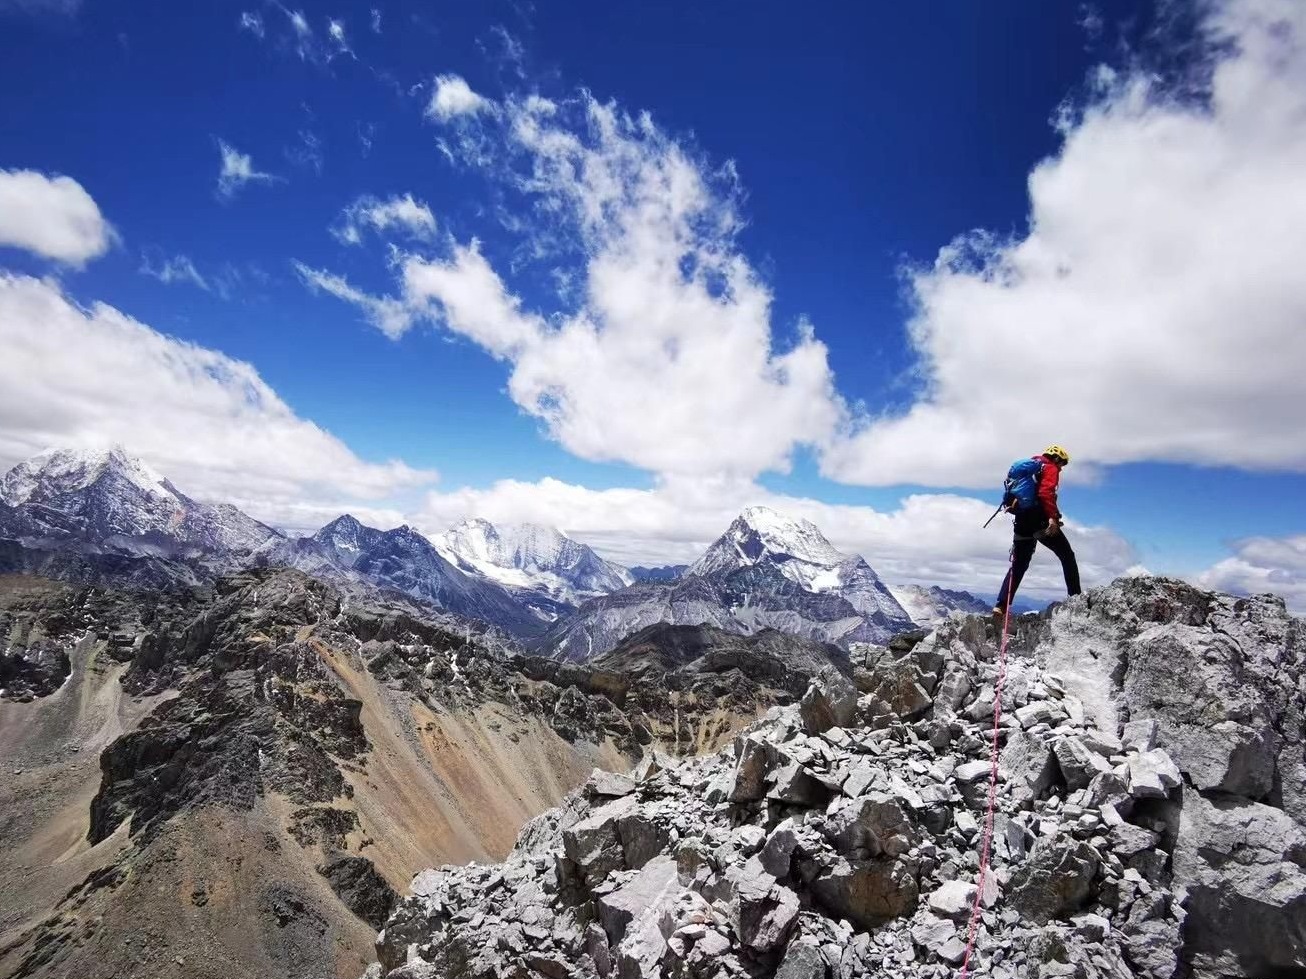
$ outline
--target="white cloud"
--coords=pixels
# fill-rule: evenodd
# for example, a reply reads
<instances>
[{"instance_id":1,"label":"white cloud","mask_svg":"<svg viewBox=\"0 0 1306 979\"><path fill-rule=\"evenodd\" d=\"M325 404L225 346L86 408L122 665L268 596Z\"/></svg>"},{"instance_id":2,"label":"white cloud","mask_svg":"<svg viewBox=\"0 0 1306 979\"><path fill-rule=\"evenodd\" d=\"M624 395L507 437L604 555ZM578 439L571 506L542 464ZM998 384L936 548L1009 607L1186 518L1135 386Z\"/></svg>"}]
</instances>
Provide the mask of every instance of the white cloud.
<instances>
[{"instance_id":1,"label":"white cloud","mask_svg":"<svg viewBox=\"0 0 1306 979\"><path fill-rule=\"evenodd\" d=\"M382 12L377 8L370 8L370 20L371 30L378 35L382 32Z\"/></svg>"},{"instance_id":2,"label":"white cloud","mask_svg":"<svg viewBox=\"0 0 1306 979\"><path fill-rule=\"evenodd\" d=\"M88 261L104 254L116 238L113 230L88 192L75 180L66 176L49 176L37 170L0 170L0 246L12 246L75 267L83 267Z\"/></svg>"},{"instance_id":3,"label":"white cloud","mask_svg":"<svg viewBox=\"0 0 1306 979\"><path fill-rule=\"evenodd\" d=\"M985 501L954 495L916 495L905 498L895 510L887 512L771 493L745 480L660 480L650 489L619 488L596 490L548 478L537 483L504 480L486 488L429 493L425 511L416 519L419 528L436 534L463 517L477 515L501 522L534 522L558 527L608 557L629 564L690 563L747 505L762 504L814 522L840 550L861 554L888 581L964 588L991 595L996 593L1007 566L1009 526L995 522L987 531L981 528L992 507ZM1108 528L1084 526L1071 522L1066 529L1078 556L1085 585L1101 584L1136 568L1136 556L1130 544ZM1036 556L1020 592L1023 597L1054 598L1065 593L1059 562L1046 550Z\"/></svg>"},{"instance_id":4,"label":"white cloud","mask_svg":"<svg viewBox=\"0 0 1306 979\"><path fill-rule=\"evenodd\" d=\"M172 477L183 490L202 499L232 501L256 517L281 525L304 526L336 515L360 501L384 500L400 490L430 483L436 476L395 461L378 464L361 460L340 440L293 412L249 365L216 351L168 337L101 303L84 310L70 301L54 282L0 273L0 425L0 467L6 468L48 446L94 447L120 442ZM376 514L394 513L383 503Z\"/></svg>"},{"instance_id":5,"label":"white cloud","mask_svg":"<svg viewBox=\"0 0 1306 979\"><path fill-rule=\"evenodd\" d=\"M298 36L306 41L312 38L312 30L306 18L302 12L298 10L293 10L286 9L286 14L295 33Z\"/></svg>"},{"instance_id":6,"label":"white cloud","mask_svg":"<svg viewBox=\"0 0 1306 979\"><path fill-rule=\"evenodd\" d=\"M1306 534L1280 538L1254 537L1238 541L1234 547L1234 555L1219 562L1199 576L1198 583L1207 588L1243 595L1271 592L1284 598L1290 610L1300 615L1306 615Z\"/></svg>"},{"instance_id":7,"label":"white cloud","mask_svg":"<svg viewBox=\"0 0 1306 979\"><path fill-rule=\"evenodd\" d=\"M363 232L368 229L381 234L391 231L399 231L414 239L433 240L436 229L436 221L428 206L409 194L391 196L384 200L371 195L363 195L345 208L337 225L330 230L338 240L348 244L361 244Z\"/></svg>"},{"instance_id":8,"label":"white cloud","mask_svg":"<svg viewBox=\"0 0 1306 979\"><path fill-rule=\"evenodd\" d=\"M218 140L221 158L221 166L217 184L217 193L221 198L230 199L245 185L251 183L269 184L279 182L285 178L255 170L250 155L239 152L224 141Z\"/></svg>"},{"instance_id":9,"label":"white cloud","mask_svg":"<svg viewBox=\"0 0 1306 979\"><path fill-rule=\"evenodd\" d=\"M347 54L352 56L353 52L349 45L344 25L342 21L335 19L328 19L328 36L335 48L335 54Z\"/></svg>"},{"instance_id":10,"label":"white cloud","mask_svg":"<svg viewBox=\"0 0 1306 979\"><path fill-rule=\"evenodd\" d=\"M434 83L435 88L426 110L427 117L444 122L460 116L474 115L492 108L493 103L474 92L462 77L454 74L436 76Z\"/></svg>"},{"instance_id":11,"label":"white cloud","mask_svg":"<svg viewBox=\"0 0 1306 979\"><path fill-rule=\"evenodd\" d=\"M568 107L534 97L504 105L500 156L516 155L519 166L508 178L544 213L549 235L567 239L583 299L579 306L539 313L526 309L475 241L453 245L445 258L404 257L400 296L383 299L340 288L327 290L362 307L375 323L382 309L386 332L396 336L395 303L410 309L409 323L427 315L511 365L508 393L522 409L546 423L549 433L574 454L597 461L622 461L659 474L753 476L765 470L784 470L796 445L821 443L832 432L842 413L823 346L802 323L785 349L778 349L772 334L770 292L737 248L736 184L730 168L711 172L645 116L633 118L587 97Z\"/></svg>"},{"instance_id":12,"label":"white cloud","mask_svg":"<svg viewBox=\"0 0 1306 979\"><path fill-rule=\"evenodd\" d=\"M1207 26L1214 71L1206 104L1169 97L1150 76L1102 74L1103 90L1080 114L1063 122L1063 146L1029 175L1030 232L1009 241L978 233L962 236L941 252L935 264L910 276L918 309L909 329L924 381L922 395L904 417L876 418L824 456L824 472L839 480L868 484L983 485L1014 456L1055 439L1082 459L1106 465L1146 460L1306 471L1306 438L1302 438L1300 388L1306 353L1306 279L1300 259L1306 252L1306 7L1295 0L1235 0L1212 5Z\"/></svg>"},{"instance_id":13,"label":"white cloud","mask_svg":"<svg viewBox=\"0 0 1306 979\"><path fill-rule=\"evenodd\" d=\"M155 278L166 284L173 284L181 282L188 282L206 291L210 289L209 283L199 272L189 257L182 255L165 258L156 265L151 262L149 255L143 254L140 272Z\"/></svg>"},{"instance_id":14,"label":"white cloud","mask_svg":"<svg viewBox=\"0 0 1306 979\"><path fill-rule=\"evenodd\" d=\"M265 25L261 15L257 12L242 12L240 16L238 24L240 29L253 34L261 40L265 37Z\"/></svg>"},{"instance_id":15,"label":"white cloud","mask_svg":"<svg viewBox=\"0 0 1306 979\"><path fill-rule=\"evenodd\" d=\"M345 278L325 271L313 269L295 260L293 264L302 281L313 291L322 291L359 307L376 327L392 339L398 339L413 325L415 313L404 301L386 297L377 297L351 286Z\"/></svg>"}]
</instances>

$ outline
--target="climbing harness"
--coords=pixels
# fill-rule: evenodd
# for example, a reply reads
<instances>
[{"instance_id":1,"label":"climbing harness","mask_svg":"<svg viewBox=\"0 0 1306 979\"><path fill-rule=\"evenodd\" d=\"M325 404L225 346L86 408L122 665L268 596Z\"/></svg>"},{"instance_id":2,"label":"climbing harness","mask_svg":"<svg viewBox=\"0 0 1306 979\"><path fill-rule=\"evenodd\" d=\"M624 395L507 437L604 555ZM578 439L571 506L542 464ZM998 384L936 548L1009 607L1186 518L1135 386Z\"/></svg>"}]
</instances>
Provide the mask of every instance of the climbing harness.
<instances>
[{"instance_id":1,"label":"climbing harness","mask_svg":"<svg viewBox=\"0 0 1306 979\"><path fill-rule=\"evenodd\" d=\"M989 865L996 801L999 755L999 725L1001 717L1002 696L1006 673L1011 601L1014 593L1013 571L1015 551L1014 545L1009 553L1008 590L1003 607L1002 632L999 648L998 669L995 685L989 785L975 895L969 920L966 947L958 979L966 979L978 929L981 907Z\"/></svg>"}]
</instances>

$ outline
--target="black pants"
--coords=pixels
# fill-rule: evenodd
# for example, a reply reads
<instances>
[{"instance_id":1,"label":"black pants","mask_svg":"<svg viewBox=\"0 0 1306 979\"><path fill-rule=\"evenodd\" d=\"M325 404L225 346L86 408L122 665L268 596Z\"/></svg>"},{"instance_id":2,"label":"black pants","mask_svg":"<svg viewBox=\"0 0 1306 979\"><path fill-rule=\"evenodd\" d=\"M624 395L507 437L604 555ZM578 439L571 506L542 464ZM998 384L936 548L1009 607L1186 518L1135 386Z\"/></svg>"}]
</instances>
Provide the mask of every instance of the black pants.
<instances>
[{"instance_id":1,"label":"black pants","mask_svg":"<svg viewBox=\"0 0 1306 979\"><path fill-rule=\"evenodd\" d=\"M1041 542L1056 554L1061 562L1068 595L1072 596L1080 594L1081 590L1078 566L1072 547L1063 532L1035 539L1034 535L1046 529L1048 519L1040 507L1023 513L1018 513L1015 518L1012 563L999 591L996 606L1004 609L1014 597L1028 568L1037 544Z\"/></svg>"}]
</instances>

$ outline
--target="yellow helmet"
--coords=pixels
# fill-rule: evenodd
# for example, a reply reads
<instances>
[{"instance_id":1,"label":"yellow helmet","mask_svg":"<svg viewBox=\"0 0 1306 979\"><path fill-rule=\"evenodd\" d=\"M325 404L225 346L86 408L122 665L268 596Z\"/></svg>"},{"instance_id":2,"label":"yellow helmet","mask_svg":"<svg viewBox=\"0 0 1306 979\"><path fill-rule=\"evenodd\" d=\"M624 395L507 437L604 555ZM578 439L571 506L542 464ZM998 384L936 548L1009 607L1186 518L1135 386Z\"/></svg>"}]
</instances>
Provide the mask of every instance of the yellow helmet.
<instances>
[{"instance_id":1,"label":"yellow helmet","mask_svg":"<svg viewBox=\"0 0 1306 979\"><path fill-rule=\"evenodd\" d=\"M1059 462L1060 465L1067 465L1070 461L1070 456L1066 449L1058 444L1052 444L1045 449L1043 454Z\"/></svg>"}]
</instances>

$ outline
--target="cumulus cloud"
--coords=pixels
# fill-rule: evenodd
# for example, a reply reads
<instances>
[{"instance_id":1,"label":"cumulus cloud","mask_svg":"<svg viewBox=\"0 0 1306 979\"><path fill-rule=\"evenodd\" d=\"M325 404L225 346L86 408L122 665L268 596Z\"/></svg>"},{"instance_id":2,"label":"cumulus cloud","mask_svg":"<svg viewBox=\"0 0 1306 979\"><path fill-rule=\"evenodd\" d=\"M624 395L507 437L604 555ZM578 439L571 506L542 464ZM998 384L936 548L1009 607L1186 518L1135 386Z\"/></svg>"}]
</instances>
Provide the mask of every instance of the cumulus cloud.
<instances>
[{"instance_id":1,"label":"cumulus cloud","mask_svg":"<svg viewBox=\"0 0 1306 979\"><path fill-rule=\"evenodd\" d=\"M397 231L413 239L430 241L435 236L436 222L431 210L424 202L417 200L410 194L396 195L383 200L371 195L362 195L346 208L331 232L340 241L347 244L360 244L366 229L384 235Z\"/></svg>"},{"instance_id":2,"label":"cumulus cloud","mask_svg":"<svg viewBox=\"0 0 1306 979\"><path fill-rule=\"evenodd\" d=\"M980 232L964 235L942 250L933 266L910 274L916 309L909 336L920 359L922 395L904 416L872 418L825 455L824 470L831 478L865 484L981 485L1016 452L1057 440L1086 460L1106 464L1150 460L1306 472L1306 440L1301 436L1300 377L1306 358L1306 277L1301 268L1306 238L1306 6L1293 0L1232 0L1209 7L1210 84L1202 99L1172 96L1150 75L1101 73L1097 96L1081 111L1063 116L1061 151L1032 170L1029 180L1029 232L1010 240Z\"/></svg>"},{"instance_id":3,"label":"cumulus cloud","mask_svg":"<svg viewBox=\"0 0 1306 979\"><path fill-rule=\"evenodd\" d=\"M1200 575L1198 581L1203 587L1242 595L1259 594L1269 592L1283 597L1291 610L1300 615L1306 615L1306 534L1280 538L1254 537L1235 542L1233 556L1222 560Z\"/></svg>"},{"instance_id":4,"label":"cumulus cloud","mask_svg":"<svg viewBox=\"0 0 1306 979\"><path fill-rule=\"evenodd\" d=\"M245 185L252 183L272 184L285 179L274 175L258 171L253 165L251 156L238 151L224 141L218 140L221 159L221 165L217 183L217 192L220 198L231 199Z\"/></svg>"},{"instance_id":5,"label":"cumulus cloud","mask_svg":"<svg viewBox=\"0 0 1306 979\"><path fill-rule=\"evenodd\" d=\"M11 246L75 267L82 267L89 261L104 254L115 240L114 232L90 194L74 179L59 175L49 176L36 170L0 170L0 246Z\"/></svg>"},{"instance_id":6,"label":"cumulus cloud","mask_svg":"<svg viewBox=\"0 0 1306 979\"><path fill-rule=\"evenodd\" d=\"M202 276L189 257L182 255L163 258L154 262L148 254L143 254L139 271L143 274L153 277L166 284L173 284L187 282L207 291L211 288L209 282Z\"/></svg>"},{"instance_id":7,"label":"cumulus cloud","mask_svg":"<svg viewBox=\"0 0 1306 979\"><path fill-rule=\"evenodd\" d=\"M297 414L271 389L252 366L210 349L168 337L106 305L83 308L68 300L56 283L10 274L0 274L0 419L0 467L7 468L49 446L95 447L120 442L172 477L184 490L202 499L233 501L252 515L281 526L307 526L371 499L376 515L394 514L385 501L397 491L430 483L436 475L395 461L377 464L360 459L340 440Z\"/></svg>"},{"instance_id":8,"label":"cumulus cloud","mask_svg":"<svg viewBox=\"0 0 1306 979\"><path fill-rule=\"evenodd\" d=\"M434 90L426 110L426 116L442 123L461 116L475 115L491 108L492 104L489 100L474 92L463 78L455 74L448 74L435 77Z\"/></svg>"},{"instance_id":9,"label":"cumulus cloud","mask_svg":"<svg viewBox=\"0 0 1306 979\"><path fill-rule=\"evenodd\" d=\"M443 257L403 256L399 296L386 299L327 289L358 306L395 336L395 303L412 311L407 324L427 316L510 365L509 394L524 411L542 420L550 434L575 455L596 461L623 461L659 474L745 476L787 468L794 447L825 440L842 414L824 346L804 324L786 344L777 343L772 332L770 292L735 244L737 186L731 169L712 170L651 122L585 96L566 107L535 97L507 102L497 120L507 179L543 217L549 234L566 241L581 302L542 311L528 310L475 240L453 244Z\"/></svg>"},{"instance_id":10,"label":"cumulus cloud","mask_svg":"<svg viewBox=\"0 0 1306 979\"><path fill-rule=\"evenodd\" d=\"M378 34L382 33L382 12L376 7L370 9L370 24L372 32Z\"/></svg>"},{"instance_id":11,"label":"cumulus cloud","mask_svg":"<svg viewBox=\"0 0 1306 979\"><path fill-rule=\"evenodd\" d=\"M399 339L413 324L415 314L411 307L403 301L395 298L374 296L351 285L344 277L328 272L311 268L296 260L292 263L301 279L312 291L321 291L359 307L367 317L369 321L391 339Z\"/></svg>"},{"instance_id":12,"label":"cumulus cloud","mask_svg":"<svg viewBox=\"0 0 1306 979\"><path fill-rule=\"evenodd\" d=\"M956 495L921 494L908 497L893 511L878 511L870 507L827 504L813 499L774 494L746 480L685 480L661 479L650 489L620 488L595 490L550 478L532 483L504 479L487 488L431 493L417 523L423 530L436 534L466 516L479 515L494 521L539 523L558 527L608 557L627 564L692 563L746 505L761 504L814 522L840 550L862 554L880 574L893 583L937 584L993 594L1006 570L1005 528L980 529L992 508L984 501ZM1110 529L1072 523L1067 526L1087 585L1103 583L1136 568L1137 557L1131 545ZM1037 556L1021 590L1025 597L1053 598L1065 594L1059 563L1049 552Z\"/></svg>"}]
</instances>

